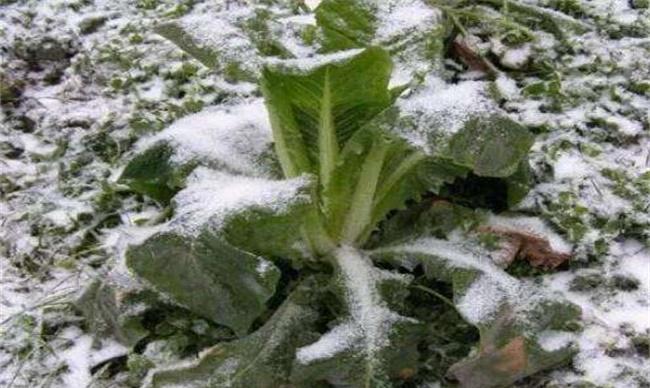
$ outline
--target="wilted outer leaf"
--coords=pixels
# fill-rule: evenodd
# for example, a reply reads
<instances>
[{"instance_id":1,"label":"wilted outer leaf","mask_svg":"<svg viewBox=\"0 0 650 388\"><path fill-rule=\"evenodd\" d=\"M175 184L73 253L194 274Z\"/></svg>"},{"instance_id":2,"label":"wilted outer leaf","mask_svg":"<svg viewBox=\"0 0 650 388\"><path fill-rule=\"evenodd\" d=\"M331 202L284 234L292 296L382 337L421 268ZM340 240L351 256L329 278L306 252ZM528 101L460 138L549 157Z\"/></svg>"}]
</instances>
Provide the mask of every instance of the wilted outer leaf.
<instances>
[{"instance_id":1,"label":"wilted outer leaf","mask_svg":"<svg viewBox=\"0 0 650 388\"><path fill-rule=\"evenodd\" d=\"M337 284L340 289L348 311L348 316L326 333L317 341L298 350L292 380L301 384L325 380L336 386L370 387L389 386L390 378L414 373L417 367L418 354L416 347L421 332L417 321L401 316L390 309L390 298L393 302L409 294L404 289L409 279L402 275L375 268L364 253L353 248L345 247L337 250L333 255L337 270Z\"/></svg>"},{"instance_id":2,"label":"wilted outer leaf","mask_svg":"<svg viewBox=\"0 0 650 388\"><path fill-rule=\"evenodd\" d=\"M141 245L131 247L127 252L127 264L129 268L160 291L170 296L177 302L196 313L233 329L237 334L242 335L247 331L251 324L266 308L265 303L274 293L280 272L271 262L236 248L222 240L218 235L205 228L197 238L188 237L170 232L159 233L148 239Z\"/></svg>"},{"instance_id":3,"label":"wilted outer leaf","mask_svg":"<svg viewBox=\"0 0 650 388\"><path fill-rule=\"evenodd\" d=\"M498 115L494 115L486 118L475 117L468 121L465 126L450 139L448 154L458 164L469 167L479 176L496 177L506 177L515 173L519 167L521 161L524 160L534 140L534 136L524 127L505 117Z\"/></svg>"},{"instance_id":4,"label":"wilted outer leaf","mask_svg":"<svg viewBox=\"0 0 650 388\"><path fill-rule=\"evenodd\" d=\"M227 81L243 81L254 82L258 76L262 56L293 57L292 53L281 43L281 37L286 28L278 19L285 15L279 8L258 4L251 6L243 4L223 4L216 13L200 15L188 15L171 22L162 23L155 28L156 32L169 40L181 49L211 69L217 69ZM220 22L215 24L215 19Z\"/></svg>"},{"instance_id":5,"label":"wilted outer leaf","mask_svg":"<svg viewBox=\"0 0 650 388\"><path fill-rule=\"evenodd\" d=\"M425 199L418 204L396 213L384 222L378 232L373 235L367 247L372 248L408 242L418 238L431 236L440 237L445 236L454 230L468 230L477 225L482 220L483 215L479 210L475 210L454 204L446 200L434 197Z\"/></svg>"},{"instance_id":6,"label":"wilted outer leaf","mask_svg":"<svg viewBox=\"0 0 650 388\"><path fill-rule=\"evenodd\" d=\"M258 98L243 101L239 103L210 108L198 113L186 116L176 121L162 131L152 136L140 139L136 147L138 153L129 161L121 175L120 182L127 184L135 191L166 203L174 194L184 186L187 176L198 166L205 166L235 174L250 176L270 176L276 173L277 167L272 151L271 130L262 100Z\"/></svg>"},{"instance_id":7,"label":"wilted outer leaf","mask_svg":"<svg viewBox=\"0 0 650 388\"><path fill-rule=\"evenodd\" d=\"M508 255L503 258L508 265L518 257L528 261L532 266L549 269L557 267L571 258L569 253L554 251L551 246L548 240L541 236L525 231L501 227L484 226L479 228L479 232L494 234L502 238L499 244L502 251Z\"/></svg>"},{"instance_id":8,"label":"wilted outer leaf","mask_svg":"<svg viewBox=\"0 0 650 388\"><path fill-rule=\"evenodd\" d=\"M208 319L231 328L239 335L245 334L253 321L266 309L266 302L274 293L280 273L273 263L247 250L258 253L289 254L300 235L294 232L302 222L310 203L310 179L302 177L282 181L228 174L201 167L196 169L187 183L187 187L174 197L174 217L141 244L129 247L125 256L128 268L175 302ZM273 235L274 239L263 240Z\"/></svg>"},{"instance_id":9,"label":"wilted outer leaf","mask_svg":"<svg viewBox=\"0 0 650 388\"><path fill-rule=\"evenodd\" d=\"M522 378L565 361L573 353L568 346L554 351L545 351L538 343L537 335L544 330L561 330L580 316L580 309L557 295L546 292L533 283L520 281L507 274L492 262L485 252L477 251L458 243L430 238L423 238L407 244L379 249L373 252L374 257L398 263L410 268L418 264L423 264L427 276L452 283L454 288L454 302L462 316L479 329L481 337L478 353L452 366L449 373L460 381L462 387L491 387L506 386Z\"/></svg>"},{"instance_id":10,"label":"wilted outer leaf","mask_svg":"<svg viewBox=\"0 0 650 388\"><path fill-rule=\"evenodd\" d=\"M217 345L203 352L196 362L179 366L155 370L149 377L146 388L168 388L181 386L189 388L215 388L219 387L248 388L275 388L287 383L296 348L303 345L313 339L313 326L318 315L309 305L313 298L311 289L318 286L312 279L300 284L268 321L260 329L246 337L232 342Z\"/></svg>"}]
</instances>

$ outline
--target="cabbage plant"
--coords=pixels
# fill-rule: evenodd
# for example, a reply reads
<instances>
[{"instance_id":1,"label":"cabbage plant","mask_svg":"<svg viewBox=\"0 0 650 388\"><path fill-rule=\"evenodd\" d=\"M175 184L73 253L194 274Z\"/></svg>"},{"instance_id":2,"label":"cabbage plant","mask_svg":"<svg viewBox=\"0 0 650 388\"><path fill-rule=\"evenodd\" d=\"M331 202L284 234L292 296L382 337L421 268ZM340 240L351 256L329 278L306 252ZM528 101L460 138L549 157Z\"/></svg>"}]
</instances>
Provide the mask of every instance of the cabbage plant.
<instances>
[{"instance_id":1,"label":"cabbage plant","mask_svg":"<svg viewBox=\"0 0 650 388\"><path fill-rule=\"evenodd\" d=\"M429 322L419 318L407 300L417 277L448 283L453 290L450 302L465 321L479 329L480 339L475 351L451 367L447 374L466 387L503 386L568 359L571 346L548 347L539 338L568 328L580 313L576 307L530 281L520 280L506 273L467 222L484 225L488 221L477 212L447 202L431 204L431 197L450 184L475 175L508 183L510 201L520 198L533 137L527 129L497 112L473 116L431 152L410 141L401 131L408 123L414 131L421 130L396 103L404 88L389 88L393 64L391 54L368 39L366 43L306 59L274 59L264 62L258 70L262 99L251 97L188 117L144 143L139 152L125 168L121 180L139 192L171 206L173 215L128 249L125 262L132 273L167 300L232 331L237 337L204 350L196 361L152 370L145 383L151 387L265 387L319 385L366 387L394 386L416 376L430 349L421 346L433 333Z\"/></svg>"}]
</instances>

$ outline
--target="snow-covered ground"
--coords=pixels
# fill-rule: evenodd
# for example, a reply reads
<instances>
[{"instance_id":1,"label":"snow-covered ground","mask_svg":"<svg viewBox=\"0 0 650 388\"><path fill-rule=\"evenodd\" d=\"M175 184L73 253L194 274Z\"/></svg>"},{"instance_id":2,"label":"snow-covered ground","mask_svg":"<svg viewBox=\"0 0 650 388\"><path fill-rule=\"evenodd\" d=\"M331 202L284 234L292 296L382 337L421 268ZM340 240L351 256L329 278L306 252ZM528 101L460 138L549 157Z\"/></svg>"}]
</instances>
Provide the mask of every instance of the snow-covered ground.
<instances>
[{"instance_id":1,"label":"snow-covered ground","mask_svg":"<svg viewBox=\"0 0 650 388\"><path fill-rule=\"evenodd\" d=\"M112 338L93 338L73 303L93 278L104 276L132 226L146 224L159 217L161 209L151 200L136 198L115 180L141 138L157 132L182 117L223 101L257 97L256 86L249 82L228 83L151 31L156 21L181 17L191 21L217 12L218 5L196 1L62 0L0 1L0 245L0 387L84 387L99 383L99 371L130 352ZM537 183L516 209L544 217L573 245L575 260L570 269L537 277L541 285L560 292L583 309L583 330L571 336L545 333L545 343L551 350L573 341L577 351L573 364L545 373L548 386L568 386L582 382L604 387L647 387L650 383L650 35L650 9L631 7L628 0L582 1L589 22L598 27L584 34L567 37L574 50L560 53L552 49L555 38L549 34L538 36L536 44L515 50L492 45L504 68L518 68L535 56L544 56L556 66L561 92L555 96L567 107L557 112L547 98L535 99L535 89L555 87L533 75L516 78L504 75L491 84L501 97L503 108L515 119L536 129L537 137L530 158ZM469 98L473 109L483 109L481 90L487 83L474 79L445 89L436 78L402 105L413 109L434 102L447 121L461 114ZM406 6L398 11L406 24L439 17L436 13L416 15ZM286 45L302 56L313 54L287 36ZM244 113L250 121L265 121L262 103L254 113ZM288 23L312 23L311 13L293 17ZM252 169L249 159L231 158L241 169ZM223 120L234 113L212 111L203 114ZM133 384L118 374L112 387ZM205 146L200 138L193 138L194 150ZM410 27L391 24L385 33ZM634 27L643 31L635 36L624 32ZM404 77L404 69L398 64L395 77ZM524 3L545 4L551 2L530 0ZM254 142L268 143L268 138L255 138ZM415 145L424 141L416 136L411 139ZM461 76L470 79L476 74L466 73ZM250 67L260 66L251 58Z\"/></svg>"}]
</instances>

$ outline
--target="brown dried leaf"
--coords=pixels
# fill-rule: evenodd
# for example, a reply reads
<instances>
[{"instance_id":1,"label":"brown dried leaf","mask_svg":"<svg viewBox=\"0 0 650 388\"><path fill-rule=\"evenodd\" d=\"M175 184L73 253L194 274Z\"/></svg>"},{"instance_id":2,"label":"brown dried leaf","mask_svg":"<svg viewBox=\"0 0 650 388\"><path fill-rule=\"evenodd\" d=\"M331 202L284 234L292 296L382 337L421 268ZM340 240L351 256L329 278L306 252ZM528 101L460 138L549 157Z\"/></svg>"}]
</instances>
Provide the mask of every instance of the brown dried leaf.
<instances>
[{"instance_id":1,"label":"brown dried leaf","mask_svg":"<svg viewBox=\"0 0 650 388\"><path fill-rule=\"evenodd\" d=\"M497 370L511 374L517 374L521 373L526 369L527 363L527 358L525 346L525 342L524 337L520 336L515 338L496 352L495 353L497 360L494 366Z\"/></svg>"},{"instance_id":2,"label":"brown dried leaf","mask_svg":"<svg viewBox=\"0 0 650 388\"><path fill-rule=\"evenodd\" d=\"M500 264L506 266L510 264L518 257L527 260L533 267L547 269L554 269L571 258L571 254L559 252L553 250L548 239L541 236L522 231L502 227L484 226L477 229L481 233L491 233L501 237L500 246Z\"/></svg>"},{"instance_id":3,"label":"brown dried leaf","mask_svg":"<svg viewBox=\"0 0 650 388\"><path fill-rule=\"evenodd\" d=\"M480 71L492 75L499 72L491 62L479 54L477 52L467 40L460 36L457 36L452 42L451 48L454 55L458 57L471 71Z\"/></svg>"},{"instance_id":4,"label":"brown dried leaf","mask_svg":"<svg viewBox=\"0 0 650 388\"><path fill-rule=\"evenodd\" d=\"M524 336L518 336L509 341L507 344L498 349L484 350L483 348L477 356L465 360L453 365L448 373L460 382L460 387L473 388L484 388L502 386L507 385L523 377L527 374L528 358Z\"/></svg>"}]
</instances>

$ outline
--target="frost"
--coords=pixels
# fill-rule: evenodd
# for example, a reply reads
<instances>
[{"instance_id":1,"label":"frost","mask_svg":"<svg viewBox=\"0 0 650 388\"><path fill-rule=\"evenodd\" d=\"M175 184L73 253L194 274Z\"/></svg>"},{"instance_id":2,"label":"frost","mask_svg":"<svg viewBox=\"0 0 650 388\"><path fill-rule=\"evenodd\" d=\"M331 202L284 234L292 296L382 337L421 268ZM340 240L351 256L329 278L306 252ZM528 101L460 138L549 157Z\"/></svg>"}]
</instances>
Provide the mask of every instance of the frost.
<instances>
[{"instance_id":1,"label":"frost","mask_svg":"<svg viewBox=\"0 0 650 388\"><path fill-rule=\"evenodd\" d=\"M127 354L128 349L110 339L102 340L98 348L93 347L94 341L91 335L82 334L81 330L75 327L71 327L65 329L59 336L60 339L66 339L72 341L70 348L62 352L61 357L67 365L68 371L62 376L65 386L70 387L87 387L92 383L91 368L105 361Z\"/></svg>"},{"instance_id":2,"label":"frost","mask_svg":"<svg viewBox=\"0 0 650 388\"><path fill-rule=\"evenodd\" d=\"M540 333L538 337L538 341L541 347L546 351L551 352L559 350L568 346L572 343L575 338L575 334L568 332L557 331L551 330L547 330Z\"/></svg>"},{"instance_id":3,"label":"frost","mask_svg":"<svg viewBox=\"0 0 650 388\"><path fill-rule=\"evenodd\" d=\"M361 53L364 49L351 49L328 54L314 55L316 56L311 57L291 59L265 58L265 64L271 67L276 67L284 69L282 70L292 71L298 74L307 73L317 68L326 64L334 64L344 62L356 56Z\"/></svg>"},{"instance_id":4,"label":"frost","mask_svg":"<svg viewBox=\"0 0 650 388\"><path fill-rule=\"evenodd\" d=\"M264 152L270 147L272 141L270 125L268 121L268 115L261 99L256 99L245 103L229 106L208 109L199 113L191 115L177 121L159 134L141 141L137 144L137 149L142 150L161 141L170 143L174 149L173 162L180 164L196 160L202 160L220 165L235 173L258 176L267 176L269 172L260 161Z\"/></svg>"},{"instance_id":5,"label":"frost","mask_svg":"<svg viewBox=\"0 0 650 388\"><path fill-rule=\"evenodd\" d=\"M429 6L420 0L403 0L399 1L382 1L378 2L377 23L378 25L375 39L379 42L388 42L396 37L417 33L430 28L437 23L441 15L440 11Z\"/></svg>"},{"instance_id":6,"label":"frost","mask_svg":"<svg viewBox=\"0 0 650 388\"><path fill-rule=\"evenodd\" d=\"M312 362L332 357L339 353L350 350L357 340L358 333L355 332L355 326L349 322L338 325L320 337L318 341L314 343L298 349L296 355L297 361L303 364L308 364Z\"/></svg>"},{"instance_id":7,"label":"frost","mask_svg":"<svg viewBox=\"0 0 650 388\"><path fill-rule=\"evenodd\" d=\"M614 125L621 133L627 136L635 136L641 134L643 130L643 125L639 122L628 119L624 117L618 116L611 116L606 119L607 122Z\"/></svg>"},{"instance_id":8,"label":"frost","mask_svg":"<svg viewBox=\"0 0 650 388\"><path fill-rule=\"evenodd\" d=\"M499 308L515 297L519 287L503 287L503 285L487 275L480 275L465 292L462 298L458 301L457 306L459 311L467 321L473 324L479 324L488 321L488 319L494 318L499 311Z\"/></svg>"},{"instance_id":9,"label":"frost","mask_svg":"<svg viewBox=\"0 0 650 388\"><path fill-rule=\"evenodd\" d=\"M529 59L531 55L531 47L528 43L520 47L506 50L503 55L501 59L501 63L505 66L510 68L517 69L521 68Z\"/></svg>"},{"instance_id":10,"label":"frost","mask_svg":"<svg viewBox=\"0 0 650 388\"><path fill-rule=\"evenodd\" d=\"M495 84L499 92L504 98L509 99L513 99L519 97L520 93L516 83L513 79L501 74L495 79Z\"/></svg>"},{"instance_id":11,"label":"frost","mask_svg":"<svg viewBox=\"0 0 650 388\"><path fill-rule=\"evenodd\" d=\"M378 249L375 253L385 252L419 254L432 256L438 258L448 269L461 268L479 271L479 276L465 292L462 298L458 301L457 306L462 315L470 322L476 324L493 317L500 307L506 302L525 297L522 293L524 289L516 278L509 275L496 265L490 258L487 252L474 252L464 248L457 242L442 240L434 238L421 238L407 244Z\"/></svg>"},{"instance_id":12,"label":"frost","mask_svg":"<svg viewBox=\"0 0 650 388\"><path fill-rule=\"evenodd\" d=\"M590 165L586 163L582 157L576 154L562 154L554 164L554 176L556 181L569 180L573 180L583 178L590 175L591 171Z\"/></svg>"},{"instance_id":13,"label":"frost","mask_svg":"<svg viewBox=\"0 0 650 388\"><path fill-rule=\"evenodd\" d=\"M464 81L457 84L449 84L438 78L427 78L426 82L412 94L398 99L397 104L402 114L415 122L415 129L408 127L393 128L395 132L415 146L429 153L441 148L444 144L433 140L441 137L448 138L462 128L468 120L477 115L485 115L497 111L498 108L487 92L488 83L480 81Z\"/></svg>"},{"instance_id":14,"label":"frost","mask_svg":"<svg viewBox=\"0 0 650 388\"><path fill-rule=\"evenodd\" d=\"M630 336L646 336L650 327L648 316L650 287L650 251L636 240L626 240L612 244L612 253L602 258L603 263L594 268L580 269L570 273L561 273L550 275L544 279L544 287L562 293L568 300L582 307L585 330L574 335L578 352L573 364L578 373L566 373L562 379L567 383L580 380L587 375L593 384L609 385L619 388L634 386L633 377L629 375L628 370L647 370L650 364L647 358L639 357L621 357L611 353L611 349L626 349L631 347ZM571 290L572 280L578 275L586 275L590 273L602 274L601 286L589 292ZM607 287L613 276L624 275L639 280L639 287L635 290L620 290ZM562 334L558 336L546 337L548 347L561 340Z\"/></svg>"},{"instance_id":15,"label":"frost","mask_svg":"<svg viewBox=\"0 0 650 388\"><path fill-rule=\"evenodd\" d=\"M382 279L404 279L399 275L375 268L369 258L354 248L348 247L341 247L333 254L340 269L343 286L345 290L345 299L351 316L348 320L338 325L320 338L317 342L299 349L297 353L297 359L300 363L305 364L330 357L338 353L352 349L358 349L372 362L379 362L375 358L380 350L390 345L388 335L395 322L411 320L389 310L379 293L379 284Z\"/></svg>"},{"instance_id":16,"label":"frost","mask_svg":"<svg viewBox=\"0 0 650 388\"><path fill-rule=\"evenodd\" d=\"M311 181L305 176L299 177L287 180L272 180L268 179L233 175L204 168L198 168L188 177L187 187L179 192L174 198L176 216L169 224L170 229L189 235L195 235L203 225L209 222L216 230L220 229L227 217L251 207L263 207L277 213L281 213L287 210L292 203L309 201L309 196L302 191Z\"/></svg>"},{"instance_id":17,"label":"frost","mask_svg":"<svg viewBox=\"0 0 650 388\"><path fill-rule=\"evenodd\" d=\"M217 50L219 54L219 61L226 63L238 63L248 70L255 72L259 69L259 57L255 48L250 39L238 24L249 18L253 15L253 8L231 4L217 13L193 14L180 19L180 26L186 31L190 32L199 46Z\"/></svg>"}]
</instances>

